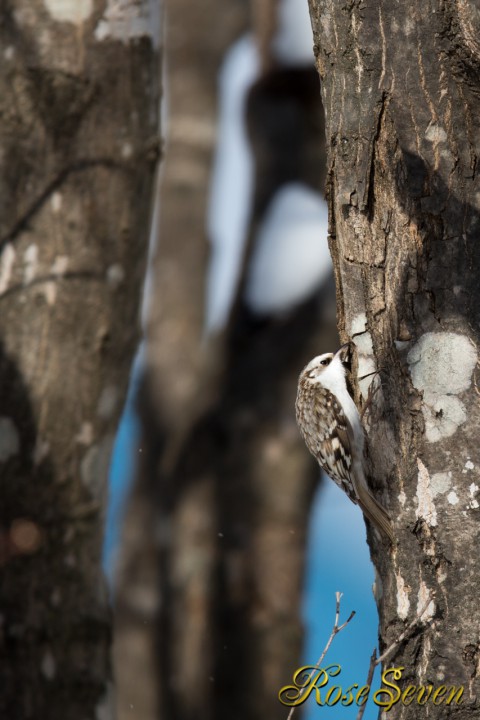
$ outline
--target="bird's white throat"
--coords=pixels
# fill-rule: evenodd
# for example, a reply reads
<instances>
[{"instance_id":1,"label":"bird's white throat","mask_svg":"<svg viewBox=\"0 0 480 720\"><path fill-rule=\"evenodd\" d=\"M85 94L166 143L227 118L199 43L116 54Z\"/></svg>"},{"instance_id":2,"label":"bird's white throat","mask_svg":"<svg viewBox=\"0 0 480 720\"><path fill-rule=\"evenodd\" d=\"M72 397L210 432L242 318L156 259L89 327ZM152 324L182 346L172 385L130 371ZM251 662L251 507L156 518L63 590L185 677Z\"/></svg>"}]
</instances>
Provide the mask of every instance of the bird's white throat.
<instances>
[{"instance_id":1,"label":"bird's white throat","mask_svg":"<svg viewBox=\"0 0 480 720\"><path fill-rule=\"evenodd\" d=\"M345 373L345 369L339 357L337 355L320 375L316 381L320 383L336 397L340 404L352 428L355 438L358 443L363 445L363 430L361 425L359 413L346 385Z\"/></svg>"}]
</instances>

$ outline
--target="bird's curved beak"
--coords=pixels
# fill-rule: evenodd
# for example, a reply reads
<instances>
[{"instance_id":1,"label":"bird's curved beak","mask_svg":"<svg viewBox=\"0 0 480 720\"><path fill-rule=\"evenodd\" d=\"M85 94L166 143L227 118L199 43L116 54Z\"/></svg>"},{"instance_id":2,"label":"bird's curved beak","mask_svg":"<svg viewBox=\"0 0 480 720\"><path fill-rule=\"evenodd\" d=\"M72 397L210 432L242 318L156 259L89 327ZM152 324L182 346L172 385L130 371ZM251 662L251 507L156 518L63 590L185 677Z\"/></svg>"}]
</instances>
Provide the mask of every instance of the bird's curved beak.
<instances>
[{"instance_id":1,"label":"bird's curved beak","mask_svg":"<svg viewBox=\"0 0 480 720\"><path fill-rule=\"evenodd\" d=\"M338 357L343 364L348 366L350 362L350 343L345 343L347 344L342 345L339 349L335 354L335 358Z\"/></svg>"}]
</instances>

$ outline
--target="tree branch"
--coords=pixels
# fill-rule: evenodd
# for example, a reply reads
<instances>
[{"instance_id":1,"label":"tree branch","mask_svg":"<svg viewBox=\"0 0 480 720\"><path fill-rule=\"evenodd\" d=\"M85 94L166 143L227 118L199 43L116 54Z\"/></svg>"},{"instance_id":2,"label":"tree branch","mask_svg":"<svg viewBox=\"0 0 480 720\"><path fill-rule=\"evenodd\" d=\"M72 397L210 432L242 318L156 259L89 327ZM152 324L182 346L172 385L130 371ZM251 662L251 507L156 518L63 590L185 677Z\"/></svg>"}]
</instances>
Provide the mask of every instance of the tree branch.
<instances>
[{"instance_id":1,"label":"tree branch","mask_svg":"<svg viewBox=\"0 0 480 720\"><path fill-rule=\"evenodd\" d=\"M355 611L351 612L347 620L343 624L339 626L340 604L342 593L337 591L336 594L336 609L334 626L333 626L331 634L323 651L309 675L306 685L307 687L316 670L319 670L324 659L336 635L344 629L348 625L355 615ZM294 713L295 705L290 711L287 720L291 720ZM299 695L299 700L304 693L304 687Z\"/></svg>"}]
</instances>

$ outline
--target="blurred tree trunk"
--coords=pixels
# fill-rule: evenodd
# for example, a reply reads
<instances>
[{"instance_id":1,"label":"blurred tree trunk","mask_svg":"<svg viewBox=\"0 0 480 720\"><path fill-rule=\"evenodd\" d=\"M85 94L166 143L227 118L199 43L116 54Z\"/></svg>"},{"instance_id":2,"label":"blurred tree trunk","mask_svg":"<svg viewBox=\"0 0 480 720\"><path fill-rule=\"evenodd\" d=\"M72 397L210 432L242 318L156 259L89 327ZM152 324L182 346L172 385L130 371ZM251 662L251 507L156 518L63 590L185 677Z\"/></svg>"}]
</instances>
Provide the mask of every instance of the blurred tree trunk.
<instances>
[{"instance_id":1,"label":"blurred tree trunk","mask_svg":"<svg viewBox=\"0 0 480 720\"><path fill-rule=\"evenodd\" d=\"M128 518L125 537L136 538L136 545L124 548L116 624L124 638L134 624L143 635L143 659L152 654L151 614L142 609L141 598L147 598L153 577L149 537L155 536L159 557L158 644L160 715L164 720L283 718L286 714L276 695L299 664L303 635L300 611L306 531L311 499L319 470L306 451L295 427L294 404L298 371L320 347L332 346L336 340L331 323L319 329L318 295L285 318L256 318L243 304L241 287L229 325L220 338L204 339L204 282L208 249L205 234L210 169L215 138L217 73L225 51L239 31L247 26L246 5L214 0L192 12L191 2L172 2L168 9L169 133L160 200L159 244L154 263L154 292L149 320L147 367L139 404L143 423L142 463ZM283 74L252 94L249 119L257 169L252 228L282 182L304 181L323 191L322 111L318 96L318 82L308 69L306 80L297 72ZM121 703L121 719L134 716L126 693ZM269 142L272 127L283 129L273 135L284 160L265 156L280 151ZM116 662L126 667L125 643L120 643ZM211 18L217 18L212 35ZM156 711L149 705L149 719Z\"/></svg>"},{"instance_id":2,"label":"blurred tree trunk","mask_svg":"<svg viewBox=\"0 0 480 720\"><path fill-rule=\"evenodd\" d=\"M205 274L209 250L205 227L211 167L216 135L218 70L224 53L236 36L248 26L248 5L241 0L214 0L194 5L188 0L166 2L166 49L168 77L167 153L160 177L158 244L152 263L153 290L148 304L146 370L139 401L143 432L138 480L129 505L120 560L115 619L115 664L119 685L118 720L127 720L140 714L147 720L158 718L157 696L161 703L161 717L173 717L172 702L179 707L193 705L200 712L209 708L212 621L210 604L215 543L213 474L210 467L193 487L181 474L172 472L195 422L211 402L216 372L216 348L202 342L204 316ZM174 510L172 493L183 493ZM135 655L128 652L135 637Z\"/></svg>"},{"instance_id":3,"label":"blurred tree trunk","mask_svg":"<svg viewBox=\"0 0 480 720\"><path fill-rule=\"evenodd\" d=\"M126 390L132 356L138 342L138 312L149 231L149 211L158 146L159 64L159 16L154 4L125 2L120 9L111 2L30 2L11 0L0 9L0 152L3 167L0 176L0 470L2 479L0 562L2 566L0 661L0 715L10 720L36 718L80 720L110 717L110 618L100 563L106 483L111 446Z\"/></svg>"},{"instance_id":4,"label":"blurred tree trunk","mask_svg":"<svg viewBox=\"0 0 480 720\"><path fill-rule=\"evenodd\" d=\"M359 371L382 367L383 394L375 396L370 451L378 493L392 513L398 545L393 553L372 534L370 540L378 574L377 587L383 643L390 644L434 591L435 597L424 616L431 622L402 645L393 662L405 668L401 684L464 685L463 706L442 706L441 717L470 718L478 711L479 677L479 620L478 607L480 556L471 550L478 545L478 497L479 475L478 428L480 410L475 375L480 314L479 267L480 188L478 180L480 89L480 14L477 3L427 3L421 7L412 0L400 4L384 2L337 4L320 0L310 0L316 50L326 112L332 250L335 263L340 331L343 339L353 338L357 346ZM393 718L418 718L419 707L415 704L390 711Z\"/></svg>"}]
</instances>

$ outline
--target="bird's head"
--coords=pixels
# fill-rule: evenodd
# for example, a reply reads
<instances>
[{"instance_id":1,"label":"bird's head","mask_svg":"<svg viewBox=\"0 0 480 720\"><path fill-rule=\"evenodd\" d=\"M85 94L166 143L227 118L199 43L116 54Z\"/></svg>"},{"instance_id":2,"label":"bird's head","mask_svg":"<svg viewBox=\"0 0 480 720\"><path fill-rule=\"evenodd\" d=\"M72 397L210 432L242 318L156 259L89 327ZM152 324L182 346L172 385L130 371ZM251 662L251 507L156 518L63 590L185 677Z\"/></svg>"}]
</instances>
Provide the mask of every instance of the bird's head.
<instances>
[{"instance_id":1,"label":"bird's head","mask_svg":"<svg viewBox=\"0 0 480 720\"><path fill-rule=\"evenodd\" d=\"M302 372L301 379L310 384L322 383L322 380L329 376L337 375L340 377L345 377L345 368L349 368L350 356L350 348L348 343L340 348L336 353L325 353L314 358L309 362Z\"/></svg>"}]
</instances>

